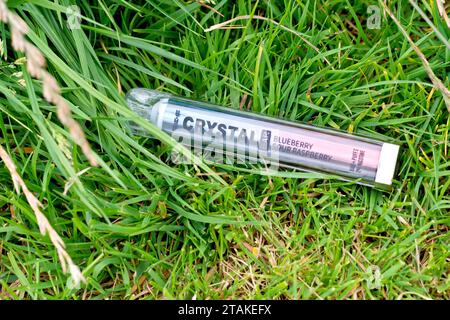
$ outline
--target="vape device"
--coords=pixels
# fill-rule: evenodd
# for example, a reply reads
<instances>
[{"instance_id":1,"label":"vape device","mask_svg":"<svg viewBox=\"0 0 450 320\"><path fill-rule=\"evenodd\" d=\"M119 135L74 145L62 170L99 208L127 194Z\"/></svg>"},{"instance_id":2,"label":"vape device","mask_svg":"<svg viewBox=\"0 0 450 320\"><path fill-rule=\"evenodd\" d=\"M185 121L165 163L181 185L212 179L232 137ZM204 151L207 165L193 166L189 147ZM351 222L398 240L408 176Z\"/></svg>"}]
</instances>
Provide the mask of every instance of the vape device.
<instances>
[{"instance_id":1,"label":"vape device","mask_svg":"<svg viewBox=\"0 0 450 320\"><path fill-rule=\"evenodd\" d=\"M179 97L169 94L142 88L137 88L129 91L126 96L126 102L135 113L153 123L160 129L171 135L175 140L197 152L202 152L209 160L219 163L258 163L271 169L281 167L296 169L303 171L332 174L344 180L383 189L390 189L395 172L399 149L399 144L385 142L370 138L346 133L331 129L322 128L296 122L287 121L245 111L237 110ZM148 135L145 130L132 123L131 128L137 135Z\"/></svg>"}]
</instances>

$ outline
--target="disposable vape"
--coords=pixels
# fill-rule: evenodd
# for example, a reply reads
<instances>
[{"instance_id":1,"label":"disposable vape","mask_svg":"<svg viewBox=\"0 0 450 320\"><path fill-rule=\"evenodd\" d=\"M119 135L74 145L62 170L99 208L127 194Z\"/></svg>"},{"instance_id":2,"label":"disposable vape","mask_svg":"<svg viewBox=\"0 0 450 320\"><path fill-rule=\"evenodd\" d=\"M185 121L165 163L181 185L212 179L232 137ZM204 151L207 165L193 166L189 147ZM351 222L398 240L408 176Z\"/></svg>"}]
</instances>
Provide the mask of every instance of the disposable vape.
<instances>
[{"instance_id":1,"label":"disposable vape","mask_svg":"<svg viewBox=\"0 0 450 320\"><path fill-rule=\"evenodd\" d=\"M135 113L153 123L159 128L172 136L175 140L211 161L219 163L252 163L259 164L273 170L282 167L311 172L328 173L345 180L383 189L390 189L395 172L399 148L398 144L346 133L337 130L318 127L298 122L292 122L246 111L223 107L188 99L157 91L141 88L129 90L126 97L127 104ZM146 131L133 123L131 127L136 134L147 135Z\"/></svg>"}]
</instances>

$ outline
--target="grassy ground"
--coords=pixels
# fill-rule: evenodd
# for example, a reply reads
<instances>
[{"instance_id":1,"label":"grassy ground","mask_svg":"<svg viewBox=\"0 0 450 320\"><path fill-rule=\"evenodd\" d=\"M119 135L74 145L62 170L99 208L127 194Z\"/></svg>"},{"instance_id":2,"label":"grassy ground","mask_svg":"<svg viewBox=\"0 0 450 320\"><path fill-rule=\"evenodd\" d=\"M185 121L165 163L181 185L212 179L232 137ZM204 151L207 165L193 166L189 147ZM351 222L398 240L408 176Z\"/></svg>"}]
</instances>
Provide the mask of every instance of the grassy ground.
<instances>
[{"instance_id":1,"label":"grassy ground","mask_svg":"<svg viewBox=\"0 0 450 320\"><path fill-rule=\"evenodd\" d=\"M419 58L389 16L381 16L381 29L367 28L368 6L376 1L351 2L346 0L311 1L217 1L209 7L189 0L135 1L118 0L77 1L84 17L81 30L67 27L66 7L75 1L11 0L8 5L30 24L29 39L45 53L50 73L56 77L67 100L101 162L99 167L91 167L56 117L54 106L43 100L41 83L30 78L21 55L11 49L9 28L0 23L1 50L0 75L0 142L9 152L29 188L44 205L43 211L65 242L69 253L88 279L78 290L70 287L49 237L40 235L34 214L23 195L16 194L8 170L0 163L0 298L149 299L173 298L202 299L233 298L343 299L450 298L450 204L449 115L440 92L433 86ZM200 168L189 165L175 165L168 161L170 154L167 137L148 124L149 132L161 138L161 142L132 136L123 127L129 113L122 98L128 89L139 86L154 88L235 108L246 108L269 115L380 137L386 136L402 143L399 171L392 193L384 193L365 187L312 174L285 172L269 177L230 168ZM389 7L424 54L435 73L449 87L450 51L407 0L388 2ZM418 2L435 27L448 39L450 34L433 1ZM242 27L204 32L208 27L238 16L255 14L278 21L284 28L269 21L241 20L228 25ZM319 53L301 38L318 48Z\"/></svg>"}]
</instances>

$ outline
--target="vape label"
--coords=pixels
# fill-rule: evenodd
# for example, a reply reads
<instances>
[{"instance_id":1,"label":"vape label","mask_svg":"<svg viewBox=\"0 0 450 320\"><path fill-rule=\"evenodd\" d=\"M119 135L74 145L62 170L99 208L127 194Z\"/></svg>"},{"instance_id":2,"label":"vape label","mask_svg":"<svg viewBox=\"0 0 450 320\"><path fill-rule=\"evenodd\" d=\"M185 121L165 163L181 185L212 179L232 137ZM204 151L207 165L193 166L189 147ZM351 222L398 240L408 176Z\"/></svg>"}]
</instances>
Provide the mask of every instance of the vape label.
<instances>
[{"instance_id":1,"label":"vape label","mask_svg":"<svg viewBox=\"0 0 450 320\"><path fill-rule=\"evenodd\" d=\"M192 148L195 154L207 161L209 160L216 163L225 163L229 164L238 163L259 163L272 170L278 170L278 149L273 153L272 146L273 144L274 130L243 121L244 119L229 115L224 115L217 112L173 105L168 105L165 110L164 118L162 122L162 129L167 132L171 133L173 138L182 144ZM184 163L190 159L180 158L175 149L175 154L172 155L172 160Z\"/></svg>"},{"instance_id":2,"label":"vape label","mask_svg":"<svg viewBox=\"0 0 450 320\"><path fill-rule=\"evenodd\" d=\"M193 149L196 155L217 163L259 163L270 169L276 170L281 164L302 169L314 169L346 176L373 180L376 174L381 146L351 138L312 129L302 128L259 118L250 114L239 114L233 111L209 109L187 103L182 100L169 99L162 116L161 129L169 133L182 144ZM188 158L181 161L189 161Z\"/></svg>"},{"instance_id":3,"label":"vape label","mask_svg":"<svg viewBox=\"0 0 450 320\"><path fill-rule=\"evenodd\" d=\"M364 150L360 150L356 148L354 148L352 154L352 161L350 165L350 171L355 172L361 172L361 168L363 164L364 160L365 152Z\"/></svg>"},{"instance_id":4,"label":"vape label","mask_svg":"<svg viewBox=\"0 0 450 320\"><path fill-rule=\"evenodd\" d=\"M288 153L302 157L310 158L322 161L331 161L333 157L331 155L320 152L316 152L313 150L314 144L301 140L293 138L281 137L275 136L274 141L273 148L279 150L279 152Z\"/></svg>"},{"instance_id":5,"label":"vape label","mask_svg":"<svg viewBox=\"0 0 450 320\"><path fill-rule=\"evenodd\" d=\"M254 144L257 145L261 143L268 145L271 141L267 141L271 135L270 131L262 130L260 134L250 128L245 128L200 118L201 117L194 118L190 116L185 116L182 122L182 128L190 132L198 134L204 137L208 136L214 138L220 134L224 140L232 140L236 139L246 145ZM173 126L173 130L178 129L178 123L181 112L180 110L176 110Z\"/></svg>"}]
</instances>

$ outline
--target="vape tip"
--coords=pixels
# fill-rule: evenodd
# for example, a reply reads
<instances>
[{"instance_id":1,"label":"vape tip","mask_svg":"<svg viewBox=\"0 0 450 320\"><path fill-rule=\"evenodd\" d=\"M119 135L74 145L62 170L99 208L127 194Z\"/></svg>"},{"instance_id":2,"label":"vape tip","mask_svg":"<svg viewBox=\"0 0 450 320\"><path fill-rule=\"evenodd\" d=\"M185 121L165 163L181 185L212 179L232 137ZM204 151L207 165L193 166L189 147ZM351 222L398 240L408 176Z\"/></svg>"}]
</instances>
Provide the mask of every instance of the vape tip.
<instances>
[{"instance_id":1,"label":"vape tip","mask_svg":"<svg viewBox=\"0 0 450 320\"><path fill-rule=\"evenodd\" d=\"M134 88L130 90L129 90L125 97L125 99L129 105L130 102L144 104L148 106L151 106L158 102L160 99L164 98L168 98L172 96L171 94L161 92L154 90L142 88Z\"/></svg>"}]
</instances>

